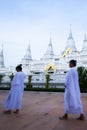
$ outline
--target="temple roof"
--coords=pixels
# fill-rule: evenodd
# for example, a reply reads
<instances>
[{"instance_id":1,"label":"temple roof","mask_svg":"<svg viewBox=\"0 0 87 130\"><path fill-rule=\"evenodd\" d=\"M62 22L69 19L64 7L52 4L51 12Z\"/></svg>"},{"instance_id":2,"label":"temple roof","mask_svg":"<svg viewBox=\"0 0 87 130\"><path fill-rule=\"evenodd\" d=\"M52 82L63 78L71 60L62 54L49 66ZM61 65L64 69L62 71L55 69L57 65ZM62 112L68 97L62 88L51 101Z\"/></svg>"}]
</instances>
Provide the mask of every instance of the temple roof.
<instances>
[{"instance_id":1,"label":"temple roof","mask_svg":"<svg viewBox=\"0 0 87 130\"><path fill-rule=\"evenodd\" d=\"M82 47L82 51L87 51L87 38L86 34L84 34L84 38Z\"/></svg>"}]
</instances>

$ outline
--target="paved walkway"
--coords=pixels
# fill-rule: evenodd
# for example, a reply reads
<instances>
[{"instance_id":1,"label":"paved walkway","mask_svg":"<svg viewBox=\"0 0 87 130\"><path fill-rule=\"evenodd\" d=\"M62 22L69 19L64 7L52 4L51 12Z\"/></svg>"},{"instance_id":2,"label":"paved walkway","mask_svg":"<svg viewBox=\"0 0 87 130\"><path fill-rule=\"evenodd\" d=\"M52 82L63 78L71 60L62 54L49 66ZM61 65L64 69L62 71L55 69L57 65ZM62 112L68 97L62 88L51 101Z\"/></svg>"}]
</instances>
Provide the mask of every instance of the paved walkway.
<instances>
[{"instance_id":1,"label":"paved walkway","mask_svg":"<svg viewBox=\"0 0 87 130\"><path fill-rule=\"evenodd\" d=\"M0 130L87 130L87 94L82 94L82 100L85 116L86 120L84 121L79 121L75 119L78 115L70 115L68 120L59 120L59 117L63 115L64 109L64 103L63 96L65 96L61 93L57 93L39 92L24 92L23 102L23 106L22 109L19 114L13 114L7 115L3 114L3 104L6 97L8 93L8 91L0 91Z\"/></svg>"}]
</instances>

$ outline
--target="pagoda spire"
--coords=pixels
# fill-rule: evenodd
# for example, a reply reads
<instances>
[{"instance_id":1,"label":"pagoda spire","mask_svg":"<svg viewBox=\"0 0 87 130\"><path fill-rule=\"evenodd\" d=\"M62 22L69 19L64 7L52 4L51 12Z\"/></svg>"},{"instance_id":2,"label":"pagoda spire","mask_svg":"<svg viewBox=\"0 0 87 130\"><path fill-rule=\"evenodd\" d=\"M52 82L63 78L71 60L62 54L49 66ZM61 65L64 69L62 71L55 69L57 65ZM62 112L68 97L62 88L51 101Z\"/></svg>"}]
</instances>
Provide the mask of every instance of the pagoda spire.
<instances>
[{"instance_id":1,"label":"pagoda spire","mask_svg":"<svg viewBox=\"0 0 87 130\"><path fill-rule=\"evenodd\" d=\"M29 43L27 50L28 51L30 52L31 55L31 52L30 45Z\"/></svg>"},{"instance_id":2,"label":"pagoda spire","mask_svg":"<svg viewBox=\"0 0 87 130\"><path fill-rule=\"evenodd\" d=\"M50 31L50 40L49 44L52 44L52 33Z\"/></svg>"},{"instance_id":3,"label":"pagoda spire","mask_svg":"<svg viewBox=\"0 0 87 130\"><path fill-rule=\"evenodd\" d=\"M31 61L32 60L31 53L30 44L29 44L27 49L26 52L26 53L23 59L26 61Z\"/></svg>"},{"instance_id":4,"label":"pagoda spire","mask_svg":"<svg viewBox=\"0 0 87 130\"><path fill-rule=\"evenodd\" d=\"M82 51L87 51L87 36L85 32L84 37L82 48Z\"/></svg>"},{"instance_id":5,"label":"pagoda spire","mask_svg":"<svg viewBox=\"0 0 87 130\"><path fill-rule=\"evenodd\" d=\"M72 32L71 23L70 25L70 30L68 39L73 39Z\"/></svg>"},{"instance_id":6,"label":"pagoda spire","mask_svg":"<svg viewBox=\"0 0 87 130\"><path fill-rule=\"evenodd\" d=\"M3 46L2 44L2 49L0 53L0 66L1 68L4 67L4 59L3 50Z\"/></svg>"},{"instance_id":7,"label":"pagoda spire","mask_svg":"<svg viewBox=\"0 0 87 130\"><path fill-rule=\"evenodd\" d=\"M85 32L84 37L84 41L87 41L87 36Z\"/></svg>"},{"instance_id":8,"label":"pagoda spire","mask_svg":"<svg viewBox=\"0 0 87 130\"><path fill-rule=\"evenodd\" d=\"M2 49L1 52L3 56L3 53L4 47L2 43Z\"/></svg>"},{"instance_id":9,"label":"pagoda spire","mask_svg":"<svg viewBox=\"0 0 87 130\"><path fill-rule=\"evenodd\" d=\"M54 55L52 43L52 39L50 34L50 39L47 50L42 59L45 59L43 60L48 59L46 60L50 59L48 60L53 59Z\"/></svg>"},{"instance_id":10,"label":"pagoda spire","mask_svg":"<svg viewBox=\"0 0 87 130\"><path fill-rule=\"evenodd\" d=\"M70 24L70 29L69 36L67 40L66 46L64 52L69 51L67 50L71 50L73 52L77 52L76 46L73 38L72 33L71 25Z\"/></svg>"},{"instance_id":11,"label":"pagoda spire","mask_svg":"<svg viewBox=\"0 0 87 130\"><path fill-rule=\"evenodd\" d=\"M50 40L48 46L47 52L45 53L52 55L54 55L52 43L52 33L50 33Z\"/></svg>"}]
</instances>

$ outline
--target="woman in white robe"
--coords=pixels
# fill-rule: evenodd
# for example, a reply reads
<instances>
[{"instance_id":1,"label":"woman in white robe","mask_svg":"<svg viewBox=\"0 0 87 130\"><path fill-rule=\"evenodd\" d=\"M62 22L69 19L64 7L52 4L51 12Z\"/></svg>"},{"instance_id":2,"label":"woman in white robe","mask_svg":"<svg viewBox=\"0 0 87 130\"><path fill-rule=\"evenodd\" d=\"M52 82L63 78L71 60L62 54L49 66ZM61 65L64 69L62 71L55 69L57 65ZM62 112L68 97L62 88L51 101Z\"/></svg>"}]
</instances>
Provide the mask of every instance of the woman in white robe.
<instances>
[{"instance_id":1,"label":"woman in white robe","mask_svg":"<svg viewBox=\"0 0 87 130\"><path fill-rule=\"evenodd\" d=\"M18 113L21 108L22 104L22 100L24 87L24 83L25 75L22 71L22 69L21 65L20 65L16 67L16 70L17 72L14 77L11 84L11 88L9 93L5 102L5 109L4 113L11 113L12 110L14 113Z\"/></svg>"},{"instance_id":2,"label":"woman in white robe","mask_svg":"<svg viewBox=\"0 0 87 130\"><path fill-rule=\"evenodd\" d=\"M65 112L64 116L59 119L68 119L68 115L69 113L72 114L81 114L79 115L81 116L76 119L83 120L84 120L83 110L80 96L80 91L78 79L78 73L76 67L75 69L76 63L76 61L75 60L71 60L69 64L70 69L67 73L66 76L65 85L65 89L64 102Z\"/></svg>"}]
</instances>

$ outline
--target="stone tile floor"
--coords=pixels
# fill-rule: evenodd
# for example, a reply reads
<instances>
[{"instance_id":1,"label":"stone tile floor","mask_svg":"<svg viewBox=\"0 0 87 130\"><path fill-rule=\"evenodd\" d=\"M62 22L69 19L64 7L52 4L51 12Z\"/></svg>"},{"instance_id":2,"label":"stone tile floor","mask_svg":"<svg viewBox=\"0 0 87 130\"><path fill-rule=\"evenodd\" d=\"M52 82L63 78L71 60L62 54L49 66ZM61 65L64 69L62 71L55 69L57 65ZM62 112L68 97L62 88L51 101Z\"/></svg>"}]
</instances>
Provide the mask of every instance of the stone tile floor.
<instances>
[{"instance_id":1,"label":"stone tile floor","mask_svg":"<svg viewBox=\"0 0 87 130\"><path fill-rule=\"evenodd\" d=\"M63 97L64 99L64 95L63 93L41 92L24 92L23 101L23 105L21 110L19 114L13 114L13 113L9 115L3 114L3 110L4 110L3 106L4 104L4 100L5 100L8 93L8 91L3 90L5 91L0 91L0 130L87 130L87 94L83 94L81 95L82 99L82 101L85 117L86 118L85 121L80 121L76 120L76 117L78 117L78 115L70 115L68 120L59 120L59 117L63 115L64 111L64 102Z\"/></svg>"}]
</instances>

